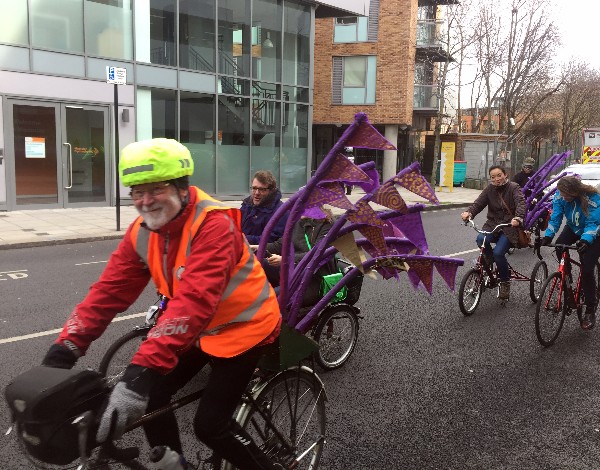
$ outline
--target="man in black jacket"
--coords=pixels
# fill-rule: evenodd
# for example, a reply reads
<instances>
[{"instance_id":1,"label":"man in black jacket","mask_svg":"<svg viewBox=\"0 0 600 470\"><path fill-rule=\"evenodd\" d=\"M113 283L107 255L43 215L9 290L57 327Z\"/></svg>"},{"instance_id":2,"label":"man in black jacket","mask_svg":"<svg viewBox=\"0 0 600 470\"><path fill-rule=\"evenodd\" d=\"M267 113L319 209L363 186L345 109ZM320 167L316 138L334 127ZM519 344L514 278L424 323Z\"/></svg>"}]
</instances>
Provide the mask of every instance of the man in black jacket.
<instances>
[{"instance_id":1,"label":"man in black jacket","mask_svg":"<svg viewBox=\"0 0 600 470\"><path fill-rule=\"evenodd\" d=\"M524 187L534 173L534 166L535 162L533 158L528 157L523 160L522 168L520 172L514 175L512 181L517 183L521 188L525 188Z\"/></svg>"}]
</instances>

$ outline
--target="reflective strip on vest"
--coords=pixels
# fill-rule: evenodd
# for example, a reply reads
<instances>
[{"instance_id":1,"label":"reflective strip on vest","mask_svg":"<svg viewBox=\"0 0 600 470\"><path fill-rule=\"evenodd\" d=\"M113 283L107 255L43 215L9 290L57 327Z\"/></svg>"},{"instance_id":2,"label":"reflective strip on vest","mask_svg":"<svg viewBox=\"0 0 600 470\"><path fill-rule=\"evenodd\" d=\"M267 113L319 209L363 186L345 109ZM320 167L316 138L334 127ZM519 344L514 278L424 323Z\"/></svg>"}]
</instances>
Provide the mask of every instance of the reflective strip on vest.
<instances>
[{"instance_id":1,"label":"reflective strip on vest","mask_svg":"<svg viewBox=\"0 0 600 470\"><path fill-rule=\"evenodd\" d=\"M209 354L220 357L231 357L242 353L259 343L275 329L280 319L279 306L274 292L267 279L261 266L246 241L244 241L242 256L233 269L232 274L212 319L204 331L198 337L202 349ZM158 249L159 237L157 233L140 228L142 217L137 219L131 232L132 242L136 251L149 268L154 282L160 292L170 298L176 293L179 281L176 271L185 266L185 261L190 254L192 242L208 213L213 210L220 210L230 222L230 230L233 231L235 225L241 231L241 216L239 210L231 208L225 204L212 198L198 188L190 187L197 195L195 207L184 225L172 275L172 287L168 285L168 277L163 271L166 267L166 256L163 261ZM258 292L254 299L252 294Z\"/></svg>"}]
</instances>

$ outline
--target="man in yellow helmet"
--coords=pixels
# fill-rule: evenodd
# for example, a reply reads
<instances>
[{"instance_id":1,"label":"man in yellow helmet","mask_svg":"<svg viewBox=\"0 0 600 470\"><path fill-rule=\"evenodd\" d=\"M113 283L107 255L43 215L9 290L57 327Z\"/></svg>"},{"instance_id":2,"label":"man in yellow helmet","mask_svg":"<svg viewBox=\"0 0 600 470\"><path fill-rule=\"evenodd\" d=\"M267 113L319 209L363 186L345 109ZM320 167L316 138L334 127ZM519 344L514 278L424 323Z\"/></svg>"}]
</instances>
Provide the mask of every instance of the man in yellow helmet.
<instances>
[{"instance_id":1,"label":"man in yellow helmet","mask_svg":"<svg viewBox=\"0 0 600 470\"><path fill-rule=\"evenodd\" d=\"M211 197L198 188L189 185L189 176L193 174L194 164L188 149L175 140L159 138L133 143L123 149L119 169L123 184L132 188L130 194L140 215L130 226L99 279L82 302L75 308L58 338L45 356L43 364L52 367L70 368L96 338L102 334L115 315L128 309L142 292L151 278L160 292L168 298L167 307L134 356L122 379L113 389L97 435L98 442L120 437L128 425L149 411L169 403L173 394L193 378L207 363L211 363L211 373L194 420L194 429L198 438L214 449L219 455L241 469L258 470L282 468L271 462L232 418L242 394L254 371L263 347L277 339L281 318L275 294L241 232L240 212ZM182 454L182 449L175 416L170 413L149 422L144 428L151 446L165 445ZM115 430L110 436L111 423Z\"/></svg>"}]
</instances>

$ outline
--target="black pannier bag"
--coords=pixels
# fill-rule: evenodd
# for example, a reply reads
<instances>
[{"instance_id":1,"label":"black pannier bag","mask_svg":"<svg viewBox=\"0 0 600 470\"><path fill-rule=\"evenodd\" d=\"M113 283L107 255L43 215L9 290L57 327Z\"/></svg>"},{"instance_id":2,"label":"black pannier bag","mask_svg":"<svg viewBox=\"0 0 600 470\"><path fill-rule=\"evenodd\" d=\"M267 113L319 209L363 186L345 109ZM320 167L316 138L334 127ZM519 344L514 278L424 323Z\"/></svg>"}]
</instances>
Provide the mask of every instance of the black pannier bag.
<instances>
[{"instance_id":1,"label":"black pannier bag","mask_svg":"<svg viewBox=\"0 0 600 470\"><path fill-rule=\"evenodd\" d=\"M18 436L31 456L43 462L58 465L65 465L72 462L79 457L78 438L78 429L72 422L74 418L89 410L94 411L97 415L109 393L109 389L103 376L98 372L91 370L70 370L38 366L15 378L5 389L5 397L12 414L12 420L15 424ZM88 451L95 445L96 426L91 427L88 434Z\"/></svg>"}]
</instances>

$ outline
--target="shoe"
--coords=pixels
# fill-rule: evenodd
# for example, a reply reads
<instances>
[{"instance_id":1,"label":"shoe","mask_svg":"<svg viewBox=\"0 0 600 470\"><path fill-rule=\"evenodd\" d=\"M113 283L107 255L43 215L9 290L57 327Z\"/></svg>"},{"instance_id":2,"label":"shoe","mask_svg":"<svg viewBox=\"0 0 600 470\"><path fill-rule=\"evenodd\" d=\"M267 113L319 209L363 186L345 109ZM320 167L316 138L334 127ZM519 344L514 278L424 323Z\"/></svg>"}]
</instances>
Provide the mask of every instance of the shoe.
<instances>
[{"instance_id":1,"label":"shoe","mask_svg":"<svg viewBox=\"0 0 600 470\"><path fill-rule=\"evenodd\" d=\"M510 294L510 281L501 281L499 284L499 289L498 298L501 300L509 300Z\"/></svg>"},{"instance_id":2,"label":"shoe","mask_svg":"<svg viewBox=\"0 0 600 470\"><path fill-rule=\"evenodd\" d=\"M596 319L595 315L596 305L592 306L586 306L586 309L583 318L581 322L581 328L584 330L590 330L594 328Z\"/></svg>"}]
</instances>

